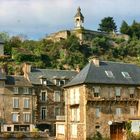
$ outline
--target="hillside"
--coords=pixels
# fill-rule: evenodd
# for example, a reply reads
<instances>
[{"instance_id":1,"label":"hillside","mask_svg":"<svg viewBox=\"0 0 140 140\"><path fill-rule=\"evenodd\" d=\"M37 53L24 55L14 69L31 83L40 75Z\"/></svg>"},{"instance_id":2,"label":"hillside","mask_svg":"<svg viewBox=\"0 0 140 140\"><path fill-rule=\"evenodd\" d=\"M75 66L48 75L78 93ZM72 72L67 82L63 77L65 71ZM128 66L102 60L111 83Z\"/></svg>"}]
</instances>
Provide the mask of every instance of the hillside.
<instances>
[{"instance_id":1,"label":"hillside","mask_svg":"<svg viewBox=\"0 0 140 140\"><path fill-rule=\"evenodd\" d=\"M6 41L5 46L5 53L6 55L10 55L11 59L10 61L6 61L2 59L1 60L1 65L8 65L8 70L10 74L13 74L16 70L16 72L20 72L21 65L25 62L30 62L34 67L45 68L69 69L76 69L77 67L82 68L89 61L90 57L94 56L94 55L98 56L101 60L120 61L130 63L134 63L138 65L140 65L140 40L136 38L130 38L127 40L123 38L119 38L113 35L107 36L100 36L102 35L94 37L90 43L83 43L81 44L78 39L74 36L70 36L69 38L64 40L60 40L59 42L53 42L45 39L39 40L41 41L25 40L21 40L20 38L16 37L11 38L10 40Z\"/></svg>"}]
</instances>

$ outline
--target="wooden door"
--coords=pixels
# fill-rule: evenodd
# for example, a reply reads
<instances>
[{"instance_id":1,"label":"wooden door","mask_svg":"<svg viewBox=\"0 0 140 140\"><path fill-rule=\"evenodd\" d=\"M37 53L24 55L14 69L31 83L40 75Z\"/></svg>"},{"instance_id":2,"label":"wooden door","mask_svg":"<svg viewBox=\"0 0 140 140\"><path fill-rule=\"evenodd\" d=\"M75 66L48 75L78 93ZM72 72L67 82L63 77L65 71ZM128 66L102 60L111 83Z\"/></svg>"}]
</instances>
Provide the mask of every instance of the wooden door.
<instances>
[{"instance_id":1,"label":"wooden door","mask_svg":"<svg viewBox=\"0 0 140 140\"><path fill-rule=\"evenodd\" d=\"M123 127L124 127L123 123L117 123L110 126L110 134L111 140L123 140Z\"/></svg>"}]
</instances>

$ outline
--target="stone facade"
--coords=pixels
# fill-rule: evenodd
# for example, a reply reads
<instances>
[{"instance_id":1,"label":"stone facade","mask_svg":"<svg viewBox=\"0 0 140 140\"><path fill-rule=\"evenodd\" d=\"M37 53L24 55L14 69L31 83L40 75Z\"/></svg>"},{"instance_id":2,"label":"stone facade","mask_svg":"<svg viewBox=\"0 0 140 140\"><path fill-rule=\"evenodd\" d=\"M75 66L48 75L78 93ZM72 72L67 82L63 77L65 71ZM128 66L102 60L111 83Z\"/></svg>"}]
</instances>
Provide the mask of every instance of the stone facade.
<instances>
[{"instance_id":1,"label":"stone facade","mask_svg":"<svg viewBox=\"0 0 140 140\"><path fill-rule=\"evenodd\" d=\"M33 131L35 122L35 117L34 119L36 108L36 97L33 91L32 87L29 82L28 85L16 85L15 83L11 85L10 83L7 83L7 78L9 79L9 77L6 77L6 78L3 82L3 85L0 90L1 90L0 98L1 104L0 108L1 124L1 131ZM18 81L21 80L24 82L26 82L22 80L25 79L20 77ZM10 78L11 80L11 78L15 80L15 76L11 76Z\"/></svg>"},{"instance_id":2,"label":"stone facade","mask_svg":"<svg viewBox=\"0 0 140 140\"><path fill-rule=\"evenodd\" d=\"M140 110L139 112L140 91L139 87L140 83L140 68L134 65L130 64L111 62L105 61L100 61L96 58L93 58L76 76L76 77L71 80L65 87L65 120L56 123L56 136L58 139L79 140L85 140L88 138L92 138L98 131L103 137L107 137L113 140L126 140L126 125L130 120L134 120L136 119L139 123ZM63 124L65 132L62 136L61 129L62 129L61 124Z\"/></svg>"},{"instance_id":3,"label":"stone facade","mask_svg":"<svg viewBox=\"0 0 140 140\"><path fill-rule=\"evenodd\" d=\"M57 117L65 115L64 114L64 104L65 106L64 99L64 90L62 86L69 82L70 79L78 73L76 71L60 70L44 69L40 69L32 68L31 65L26 63L23 66L24 77L32 84L35 91L35 95L37 95L37 102L36 123L36 127L43 131L49 130L50 134L54 136L56 132L55 130L56 128L55 124L56 126Z\"/></svg>"},{"instance_id":4,"label":"stone facade","mask_svg":"<svg viewBox=\"0 0 140 140\"><path fill-rule=\"evenodd\" d=\"M65 139L74 140L72 139L79 140L86 140L86 138L89 138L93 136L97 131L101 133L104 137L110 137L110 127L109 122L111 122L112 124L119 123L127 122L130 118L139 116L138 108L139 102L139 95L140 91L138 87L118 85L95 85L89 84L91 85L84 85L73 87L66 89L66 96L67 102L65 107L66 119L65 126L66 124L65 131ZM71 104L70 101L71 101L70 92L74 89L80 90L79 91L79 102ZM72 121L72 109L74 109L75 108L79 108L80 110L80 115L79 113L80 119L78 120ZM99 96L98 97L94 97L96 93L95 92L93 87L97 87L96 86L100 88ZM72 132L71 127L74 124L76 127L77 134L74 136L72 136ZM121 96L119 97L116 96L116 91L115 91L118 86L121 90ZM62 139L62 135L57 134L58 139ZM133 95L131 97L131 89L135 90L134 91ZM78 114L75 114L76 119Z\"/></svg>"}]
</instances>

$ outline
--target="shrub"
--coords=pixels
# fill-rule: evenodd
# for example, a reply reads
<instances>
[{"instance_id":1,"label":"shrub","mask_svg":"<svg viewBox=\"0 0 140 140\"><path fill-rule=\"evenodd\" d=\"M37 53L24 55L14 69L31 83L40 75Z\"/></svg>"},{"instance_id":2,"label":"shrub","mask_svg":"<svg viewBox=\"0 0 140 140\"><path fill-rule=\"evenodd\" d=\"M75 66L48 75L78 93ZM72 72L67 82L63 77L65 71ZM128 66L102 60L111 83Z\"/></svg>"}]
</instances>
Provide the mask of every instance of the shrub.
<instances>
[{"instance_id":1,"label":"shrub","mask_svg":"<svg viewBox=\"0 0 140 140\"><path fill-rule=\"evenodd\" d=\"M23 132L17 132L15 135L16 138L24 138L25 136Z\"/></svg>"},{"instance_id":2,"label":"shrub","mask_svg":"<svg viewBox=\"0 0 140 140\"><path fill-rule=\"evenodd\" d=\"M8 138L12 137L12 134L8 132L6 132L2 134L3 138Z\"/></svg>"},{"instance_id":3,"label":"shrub","mask_svg":"<svg viewBox=\"0 0 140 140\"><path fill-rule=\"evenodd\" d=\"M40 136L39 132L32 132L31 135L32 138L39 138Z\"/></svg>"},{"instance_id":4,"label":"shrub","mask_svg":"<svg viewBox=\"0 0 140 140\"><path fill-rule=\"evenodd\" d=\"M106 137L102 137L101 133L97 131L94 136L93 136L89 138L86 139L88 140L110 140L110 139Z\"/></svg>"}]
</instances>

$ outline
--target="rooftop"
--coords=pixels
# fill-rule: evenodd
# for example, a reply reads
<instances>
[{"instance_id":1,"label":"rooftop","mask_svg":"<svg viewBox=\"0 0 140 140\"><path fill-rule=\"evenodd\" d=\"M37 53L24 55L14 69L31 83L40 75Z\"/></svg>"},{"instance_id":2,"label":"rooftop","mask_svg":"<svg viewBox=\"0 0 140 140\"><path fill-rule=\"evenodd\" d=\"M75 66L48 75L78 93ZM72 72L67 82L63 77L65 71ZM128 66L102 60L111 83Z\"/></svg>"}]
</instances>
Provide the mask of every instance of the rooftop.
<instances>
[{"instance_id":1,"label":"rooftop","mask_svg":"<svg viewBox=\"0 0 140 140\"><path fill-rule=\"evenodd\" d=\"M101 84L115 84L132 85L140 85L140 67L137 66L133 64L129 64L117 62L105 61L101 61L99 62L99 66L96 66L92 61L84 67L79 74L68 83L65 87L67 87L82 84L94 84L92 83Z\"/></svg>"}]
</instances>

